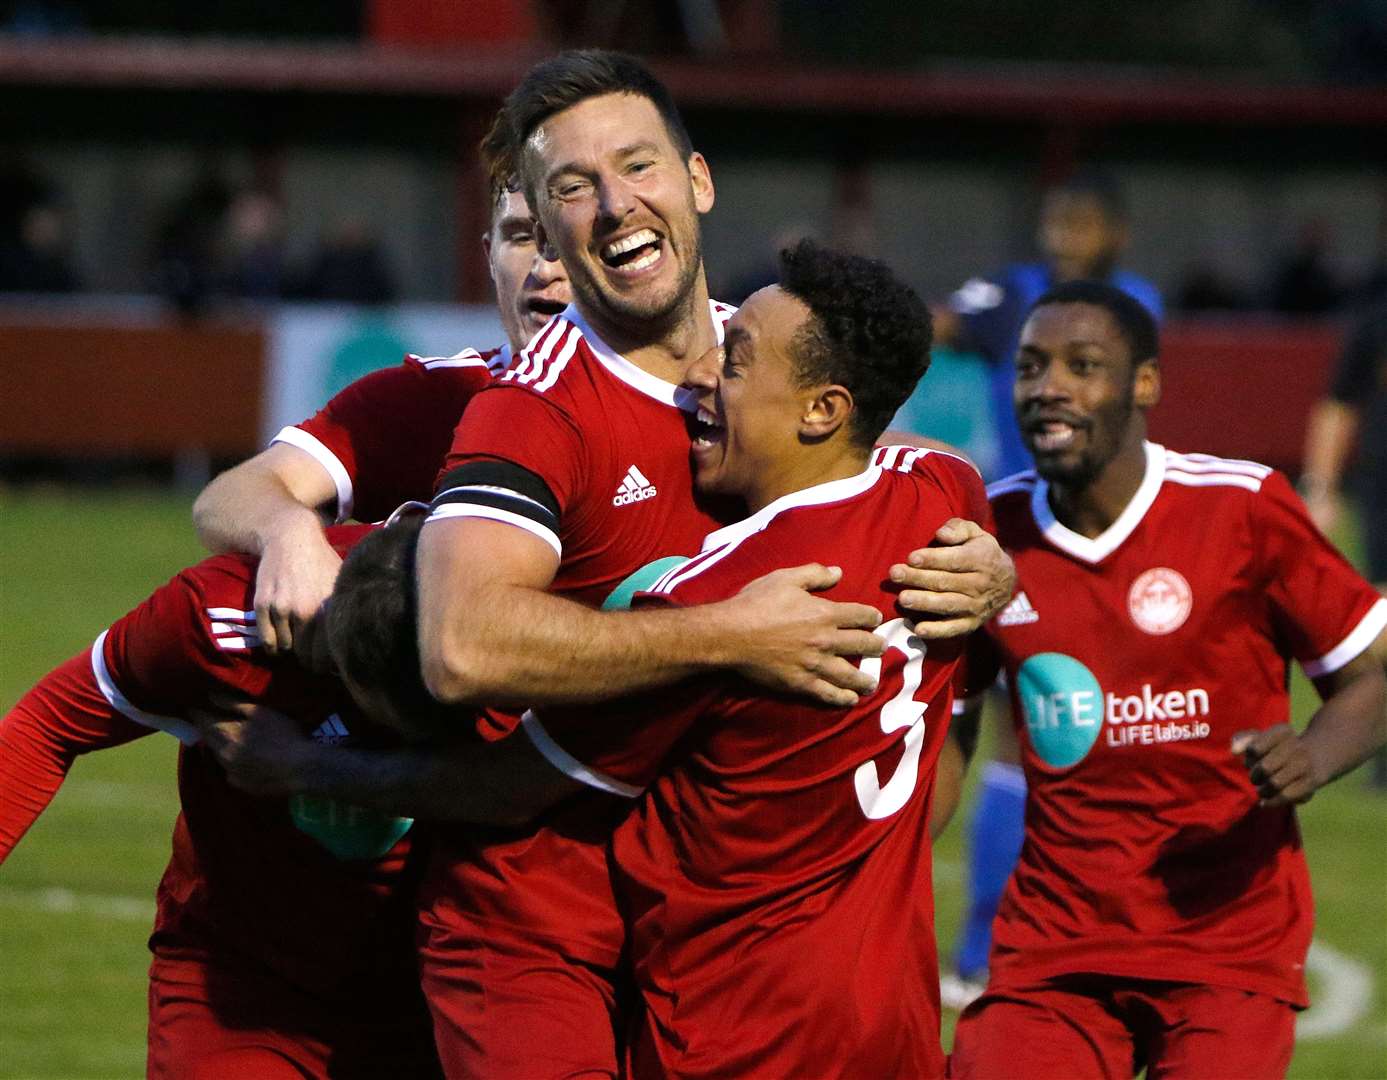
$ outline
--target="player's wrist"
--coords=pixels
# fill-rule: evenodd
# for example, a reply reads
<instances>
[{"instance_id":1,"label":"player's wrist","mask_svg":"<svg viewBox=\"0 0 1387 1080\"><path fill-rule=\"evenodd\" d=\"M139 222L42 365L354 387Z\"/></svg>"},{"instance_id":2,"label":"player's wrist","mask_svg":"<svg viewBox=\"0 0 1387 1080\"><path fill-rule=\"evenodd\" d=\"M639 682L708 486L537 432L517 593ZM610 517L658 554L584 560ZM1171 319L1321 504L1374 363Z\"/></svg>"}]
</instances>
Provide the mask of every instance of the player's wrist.
<instances>
[{"instance_id":1,"label":"player's wrist","mask_svg":"<svg viewBox=\"0 0 1387 1080\"><path fill-rule=\"evenodd\" d=\"M321 519L314 511L297 503L276 511L268 517L262 528L256 530L259 552L262 558L275 554L286 553L300 553L307 547L328 546Z\"/></svg>"},{"instance_id":2,"label":"player's wrist","mask_svg":"<svg viewBox=\"0 0 1387 1080\"><path fill-rule=\"evenodd\" d=\"M693 674L732 669L743 670L754 651L755 638L743 632L734 598L684 609L680 613L681 657Z\"/></svg>"}]
</instances>

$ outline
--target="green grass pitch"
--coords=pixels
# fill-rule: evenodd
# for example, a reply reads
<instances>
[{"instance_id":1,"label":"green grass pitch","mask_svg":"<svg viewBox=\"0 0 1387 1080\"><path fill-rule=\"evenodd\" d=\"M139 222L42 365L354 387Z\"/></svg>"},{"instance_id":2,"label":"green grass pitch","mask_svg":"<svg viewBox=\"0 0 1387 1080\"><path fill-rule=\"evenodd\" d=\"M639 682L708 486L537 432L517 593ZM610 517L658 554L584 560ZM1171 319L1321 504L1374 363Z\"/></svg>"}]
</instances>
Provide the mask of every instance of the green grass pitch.
<instances>
[{"instance_id":1,"label":"green grass pitch","mask_svg":"<svg viewBox=\"0 0 1387 1080\"><path fill-rule=\"evenodd\" d=\"M0 1078L101 1078L141 1076L144 1056L146 941L154 889L166 859L176 805L173 739L159 735L79 761L55 802L0 871ZM187 499L135 491L105 494L48 489L0 492L0 705L6 709L47 670L87 645L96 634L179 568L202 557L192 533ZM1301 814L1318 904L1317 939L1368 970L1373 999L1345 1031L1299 1043L1291 1075L1300 1078L1387 1078L1387 798L1367 793L1359 774L1319 794ZM936 879L942 956L946 956L959 913L961 883L960 828L955 824L938 847ZM1354 981L1311 974L1317 1001L1341 998ZM1297 715L1305 717L1313 695L1300 683Z\"/></svg>"}]
</instances>

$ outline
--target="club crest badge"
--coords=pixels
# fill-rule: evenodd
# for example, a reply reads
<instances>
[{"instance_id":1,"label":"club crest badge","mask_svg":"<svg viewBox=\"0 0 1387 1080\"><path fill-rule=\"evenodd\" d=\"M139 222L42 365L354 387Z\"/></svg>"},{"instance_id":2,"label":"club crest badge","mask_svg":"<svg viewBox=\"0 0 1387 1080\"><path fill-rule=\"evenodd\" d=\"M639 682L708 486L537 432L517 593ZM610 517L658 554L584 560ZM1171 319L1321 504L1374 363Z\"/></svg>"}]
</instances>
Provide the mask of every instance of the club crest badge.
<instances>
[{"instance_id":1,"label":"club crest badge","mask_svg":"<svg viewBox=\"0 0 1387 1080\"><path fill-rule=\"evenodd\" d=\"M1185 623L1192 609L1192 592L1186 579L1175 570L1158 566L1143 573L1133 583L1128 594L1128 611L1135 625L1150 635L1165 635L1173 632Z\"/></svg>"}]
</instances>

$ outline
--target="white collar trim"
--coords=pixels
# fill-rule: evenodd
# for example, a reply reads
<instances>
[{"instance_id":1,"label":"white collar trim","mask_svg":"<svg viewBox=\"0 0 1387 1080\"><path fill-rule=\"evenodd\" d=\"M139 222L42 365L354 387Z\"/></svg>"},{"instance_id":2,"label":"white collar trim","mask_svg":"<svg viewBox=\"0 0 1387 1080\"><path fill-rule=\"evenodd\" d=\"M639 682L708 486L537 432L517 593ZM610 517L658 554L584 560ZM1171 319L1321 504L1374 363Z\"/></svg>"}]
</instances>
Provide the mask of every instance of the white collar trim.
<instances>
[{"instance_id":1,"label":"white collar trim","mask_svg":"<svg viewBox=\"0 0 1387 1080\"><path fill-rule=\"evenodd\" d=\"M663 403L691 413L696 411L696 395L683 387L666 381L641 368L616 352L599 337L582 316L574 304L570 304L560 316L577 328L598 361L616 378L643 394ZM722 344L724 336L724 320L720 318L714 302L709 300L709 308L718 344Z\"/></svg>"},{"instance_id":2,"label":"white collar trim","mask_svg":"<svg viewBox=\"0 0 1387 1080\"><path fill-rule=\"evenodd\" d=\"M811 486L782 496L749 517L706 535L702 548L705 552L724 545L739 542L765 529L776 516L785 511L799 507L835 503L858 496L873 487L884 471L880 466L872 465L859 474Z\"/></svg>"},{"instance_id":3,"label":"white collar trim","mask_svg":"<svg viewBox=\"0 0 1387 1080\"><path fill-rule=\"evenodd\" d=\"M1032 493L1031 508L1034 519L1045 537L1052 545L1077 558L1092 564L1099 563L1119 548L1133 533L1155 501L1164 480L1165 468L1165 447L1148 441L1144 443L1146 462L1144 477L1133 497L1115 521L1097 537L1088 538L1068 528L1056 519L1048 501L1049 484L1043 479L1039 479Z\"/></svg>"}]
</instances>

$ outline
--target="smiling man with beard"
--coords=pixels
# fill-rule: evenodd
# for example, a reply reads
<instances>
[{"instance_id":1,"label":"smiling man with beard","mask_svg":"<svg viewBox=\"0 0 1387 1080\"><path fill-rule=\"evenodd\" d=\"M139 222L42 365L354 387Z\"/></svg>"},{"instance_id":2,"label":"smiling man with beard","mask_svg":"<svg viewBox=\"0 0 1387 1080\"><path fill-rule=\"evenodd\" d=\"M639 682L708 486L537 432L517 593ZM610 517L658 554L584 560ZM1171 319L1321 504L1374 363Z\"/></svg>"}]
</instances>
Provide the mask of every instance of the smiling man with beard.
<instances>
[{"instance_id":1,"label":"smiling man with beard","mask_svg":"<svg viewBox=\"0 0 1387 1080\"><path fill-rule=\"evenodd\" d=\"M1161 393L1155 323L1140 303L1105 283L1071 282L1040 297L1025 324L1016 360L1015 417L1037 467L989 488L1000 539L1017 560L1019 595L989 626L973 659L984 672L1005 671L1028 784L1025 843L995 921L989 987L964 1013L957 1029L951 1074L962 1079L1130 1076L1143 1068L1160 1077L1281 1077L1292 1056L1295 1011L1308 1003L1303 968L1314 916L1309 881L1293 807L1370 755L1384 740L1387 605L1314 528L1285 477L1257 463L1170 451L1146 440L1146 413ZM1286 666L1292 659L1314 680L1324 702L1301 734L1290 727Z\"/></svg>"},{"instance_id":2,"label":"smiling man with beard","mask_svg":"<svg viewBox=\"0 0 1387 1080\"><path fill-rule=\"evenodd\" d=\"M710 171L692 144L667 89L633 57L598 51L564 53L533 68L504 105L524 187L545 241L563 258L577 302L548 325L502 378L473 400L464 416L418 549L419 644L424 677L433 696L446 703L517 707L603 700L712 671L734 670L761 684L837 705L850 705L876 684L855 658L880 655L879 611L861 604L835 605L807 591L834 586L842 572L817 564L772 573L719 603L675 611L603 612L596 610L623 579L655 558L695 552L706 533L741 515L737 502L695 494L688 446L694 396L680 386L690 363L717 345L731 309L708 299L697 221L715 202ZM566 802L519 834L450 830L436 848L424 921L423 972L445 1068L457 1074L556 1076L615 1073L614 988L624 937L608 875L605 842L623 807L594 794ZM921 625L920 635L951 637L975 628L1010 585L1010 565L990 537L954 524L945 535L977 537L955 549L910 553L915 568L981 570L978 574L916 576L905 565L879 568L910 587L943 586L943 592L901 594L916 610L953 616ZM488 737L512 732L520 715L490 710L480 725Z\"/></svg>"}]
</instances>

